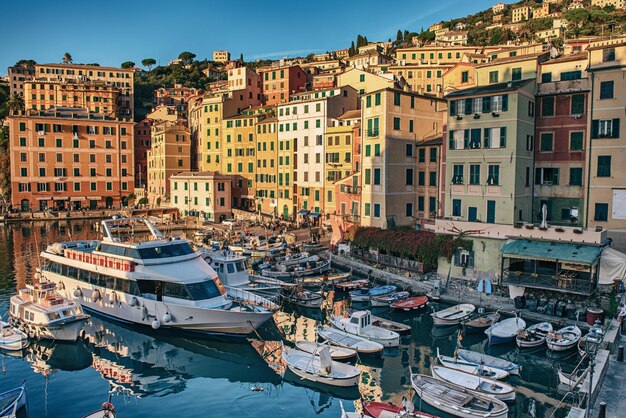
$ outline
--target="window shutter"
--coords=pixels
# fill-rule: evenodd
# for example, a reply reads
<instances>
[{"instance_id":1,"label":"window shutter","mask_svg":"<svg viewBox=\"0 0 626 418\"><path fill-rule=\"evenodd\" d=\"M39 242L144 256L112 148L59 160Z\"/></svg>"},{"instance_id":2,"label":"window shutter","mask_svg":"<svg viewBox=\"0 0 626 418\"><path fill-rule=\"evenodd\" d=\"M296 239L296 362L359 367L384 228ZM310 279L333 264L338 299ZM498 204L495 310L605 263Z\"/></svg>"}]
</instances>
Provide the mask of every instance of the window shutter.
<instances>
[{"instance_id":1,"label":"window shutter","mask_svg":"<svg viewBox=\"0 0 626 418\"><path fill-rule=\"evenodd\" d=\"M469 251L468 263L467 267L470 268L474 268L474 251L472 250Z\"/></svg>"},{"instance_id":2,"label":"window shutter","mask_svg":"<svg viewBox=\"0 0 626 418\"><path fill-rule=\"evenodd\" d=\"M489 113L491 110L491 97L483 97L482 112L485 113Z\"/></svg>"},{"instance_id":3,"label":"window shutter","mask_svg":"<svg viewBox=\"0 0 626 418\"><path fill-rule=\"evenodd\" d=\"M450 115L452 116L456 116L456 100L451 100L450 103Z\"/></svg>"},{"instance_id":4,"label":"window shutter","mask_svg":"<svg viewBox=\"0 0 626 418\"><path fill-rule=\"evenodd\" d=\"M464 149L470 148L469 147L469 141L470 131L469 129L465 129L464 132Z\"/></svg>"},{"instance_id":5,"label":"window shutter","mask_svg":"<svg viewBox=\"0 0 626 418\"><path fill-rule=\"evenodd\" d=\"M500 130L500 146L501 148L505 148L506 146L506 127L501 127Z\"/></svg>"},{"instance_id":6,"label":"window shutter","mask_svg":"<svg viewBox=\"0 0 626 418\"><path fill-rule=\"evenodd\" d=\"M612 120L612 138L619 138L620 132L620 119L618 118Z\"/></svg>"},{"instance_id":7,"label":"window shutter","mask_svg":"<svg viewBox=\"0 0 626 418\"><path fill-rule=\"evenodd\" d=\"M453 150L455 149L454 138L454 132L455 131L451 130L449 132L448 130L449 142L449 149Z\"/></svg>"},{"instance_id":8,"label":"window shutter","mask_svg":"<svg viewBox=\"0 0 626 418\"><path fill-rule=\"evenodd\" d=\"M592 138L594 139L599 137L599 120L592 120Z\"/></svg>"},{"instance_id":9,"label":"window shutter","mask_svg":"<svg viewBox=\"0 0 626 418\"><path fill-rule=\"evenodd\" d=\"M473 101L471 98L467 98L466 100L465 98L465 114L471 114L473 110L473 105L472 107Z\"/></svg>"},{"instance_id":10,"label":"window shutter","mask_svg":"<svg viewBox=\"0 0 626 418\"><path fill-rule=\"evenodd\" d=\"M490 141L489 141L491 129L489 128L485 128L484 131L484 148L490 148Z\"/></svg>"},{"instance_id":11,"label":"window shutter","mask_svg":"<svg viewBox=\"0 0 626 418\"><path fill-rule=\"evenodd\" d=\"M502 94L502 111L504 112L508 111L508 94L504 94L503 96Z\"/></svg>"},{"instance_id":12,"label":"window shutter","mask_svg":"<svg viewBox=\"0 0 626 418\"><path fill-rule=\"evenodd\" d=\"M461 264L460 250L456 249L454 253L454 265L456 266L460 266Z\"/></svg>"}]
</instances>

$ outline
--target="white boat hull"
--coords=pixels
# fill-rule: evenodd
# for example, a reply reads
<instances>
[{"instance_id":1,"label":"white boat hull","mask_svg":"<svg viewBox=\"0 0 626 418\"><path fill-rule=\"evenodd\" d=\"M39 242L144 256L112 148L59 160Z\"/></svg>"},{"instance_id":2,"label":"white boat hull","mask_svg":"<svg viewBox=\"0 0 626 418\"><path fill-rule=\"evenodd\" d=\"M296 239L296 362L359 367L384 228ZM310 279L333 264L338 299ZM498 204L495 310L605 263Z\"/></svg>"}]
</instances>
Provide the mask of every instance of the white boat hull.
<instances>
[{"instance_id":1,"label":"white boat hull","mask_svg":"<svg viewBox=\"0 0 626 418\"><path fill-rule=\"evenodd\" d=\"M380 330L384 330L389 336L384 336L373 333L368 333L367 328L363 328L360 332L355 332L347 327L340 321L331 318L331 324L336 328L347 333L381 344L384 347L398 347L400 338L396 332L390 331L383 328L379 328Z\"/></svg>"},{"instance_id":2,"label":"white boat hull","mask_svg":"<svg viewBox=\"0 0 626 418\"><path fill-rule=\"evenodd\" d=\"M0 334L0 349L10 351L18 351L27 347L29 343L27 335L18 329L5 324L3 325L9 327L7 335L3 335L4 327Z\"/></svg>"},{"instance_id":3,"label":"white boat hull","mask_svg":"<svg viewBox=\"0 0 626 418\"><path fill-rule=\"evenodd\" d=\"M298 376L304 379L315 382L337 387L353 387L357 386L360 378L360 376L353 377L344 379L330 378L324 377L317 374L309 373L295 367L288 365L289 370Z\"/></svg>"},{"instance_id":4,"label":"white boat hull","mask_svg":"<svg viewBox=\"0 0 626 418\"><path fill-rule=\"evenodd\" d=\"M512 387L504 383L463 372L434 365L431 369L432 376L440 380L455 384L470 390L476 391L487 396L493 397L502 401L509 402L515 400L515 392Z\"/></svg>"}]
</instances>

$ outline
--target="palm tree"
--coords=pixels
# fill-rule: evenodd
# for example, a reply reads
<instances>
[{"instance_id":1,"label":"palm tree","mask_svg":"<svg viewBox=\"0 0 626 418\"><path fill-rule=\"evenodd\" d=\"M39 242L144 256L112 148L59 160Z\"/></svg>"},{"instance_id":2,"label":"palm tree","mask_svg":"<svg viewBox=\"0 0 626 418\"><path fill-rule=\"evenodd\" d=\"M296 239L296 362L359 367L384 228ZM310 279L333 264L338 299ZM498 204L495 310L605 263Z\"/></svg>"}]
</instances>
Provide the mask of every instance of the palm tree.
<instances>
[{"instance_id":1,"label":"palm tree","mask_svg":"<svg viewBox=\"0 0 626 418\"><path fill-rule=\"evenodd\" d=\"M14 114L19 113L17 112L21 113L25 110L24 99L21 93L13 92L10 96L7 104L7 108L10 113Z\"/></svg>"},{"instance_id":2,"label":"palm tree","mask_svg":"<svg viewBox=\"0 0 626 418\"><path fill-rule=\"evenodd\" d=\"M63 58L62 62L65 64L69 64L73 63L73 60L71 55L69 52L65 52L64 56L63 54Z\"/></svg>"}]
</instances>

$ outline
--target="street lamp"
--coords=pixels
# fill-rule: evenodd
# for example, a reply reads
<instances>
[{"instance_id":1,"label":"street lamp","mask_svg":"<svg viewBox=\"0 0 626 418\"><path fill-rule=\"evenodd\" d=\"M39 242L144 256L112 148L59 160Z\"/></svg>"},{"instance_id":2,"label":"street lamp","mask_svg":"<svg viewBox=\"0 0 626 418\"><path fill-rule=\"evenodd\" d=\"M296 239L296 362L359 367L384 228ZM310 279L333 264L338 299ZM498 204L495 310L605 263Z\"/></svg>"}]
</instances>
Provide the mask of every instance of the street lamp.
<instances>
[{"instance_id":1,"label":"street lamp","mask_svg":"<svg viewBox=\"0 0 626 418\"><path fill-rule=\"evenodd\" d=\"M585 352L589 358L590 364L589 363L590 372L589 387L588 394L587 407L585 411L585 418L589 417L589 411L592 405L591 405L593 389L593 376L595 364L595 358L599 347L602 340L601 327L596 323L590 330L585 342Z\"/></svg>"}]
</instances>

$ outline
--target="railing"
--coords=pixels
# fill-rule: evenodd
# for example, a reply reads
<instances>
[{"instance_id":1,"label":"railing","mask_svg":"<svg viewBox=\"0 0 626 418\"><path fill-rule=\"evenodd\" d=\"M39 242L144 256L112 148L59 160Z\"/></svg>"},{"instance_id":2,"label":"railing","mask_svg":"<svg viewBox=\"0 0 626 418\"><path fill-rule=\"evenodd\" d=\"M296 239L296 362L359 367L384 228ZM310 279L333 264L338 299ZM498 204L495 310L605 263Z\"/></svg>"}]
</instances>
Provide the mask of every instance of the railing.
<instances>
[{"instance_id":1,"label":"railing","mask_svg":"<svg viewBox=\"0 0 626 418\"><path fill-rule=\"evenodd\" d=\"M361 187L359 186L353 186L345 185L341 185L341 187L340 189L342 193L351 194L357 194L355 195L361 194Z\"/></svg>"},{"instance_id":2,"label":"railing","mask_svg":"<svg viewBox=\"0 0 626 418\"><path fill-rule=\"evenodd\" d=\"M373 129L371 130L367 130L367 137L377 137L379 134L379 130L377 129Z\"/></svg>"},{"instance_id":3,"label":"railing","mask_svg":"<svg viewBox=\"0 0 626 418\"><path fill-rule=\"evenodd\" d=\"M594 281L586 278L578 277L575 273L565 274L543 274L531 272L515 271L507 270L504 271L502 283L506 285L511 285L551 290L562 292L567 292L585 295L589 295L593 293L594 285Z\"/></svg>"}]
</instances>

